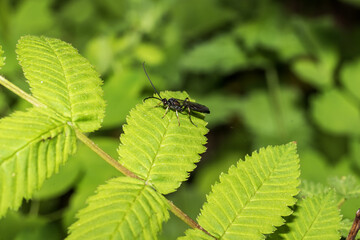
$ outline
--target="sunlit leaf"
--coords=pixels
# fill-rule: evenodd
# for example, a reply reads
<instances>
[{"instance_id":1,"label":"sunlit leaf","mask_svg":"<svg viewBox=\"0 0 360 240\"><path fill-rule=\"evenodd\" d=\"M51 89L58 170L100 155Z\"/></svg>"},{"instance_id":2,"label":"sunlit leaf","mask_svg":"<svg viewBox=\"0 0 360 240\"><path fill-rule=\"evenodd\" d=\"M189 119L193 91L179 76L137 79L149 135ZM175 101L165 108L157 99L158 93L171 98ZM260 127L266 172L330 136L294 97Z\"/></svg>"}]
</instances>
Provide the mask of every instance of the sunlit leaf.
<instances>
[{"instance_id":1,"label":"sunlit leaf","mask_svg":"<svg viewBox=\"0 0 360 240\"><path fill-rule=\"evenodd\" d=\"M217 238L224 239L264 239L264 234L269 234L273 232L275 228L284 224L283 216L289 216L292 212L288 207L293 205L296 201L294 197L298 192L297 188L299 184L299 159L296 153L296 144L290 142L289 144L280 146L268 147L252 154L252 156L247 156L244 161L240 160L237 165L230 167L228 174L224 174L220 176L220 182L214 185L211 192L207 197L207 201L204 205L198 218L199 224L211 234ZM195 230L188 230L186 239L192 239Z\"/></svg>"},{"instance_id":2,"label":"sunlit leaf","mask_svg":"<svg viewBox=\"0 0 360 240\"><path fill-rule=\"evenodd\" d=\"M63 223L65 226L69 226L76 221L75 215L78 211L86 206L86 199L92 195L93 195L97 187L102 184L106 183L107 180L119 175L119 172L114 168L101 159L99 156L94 156L93 151L84 145L79 145L78 150L76 154L70 157L69 161L76 161L79 166L80 170L83 174L79 180L74 188L74 192L71 196L69 203L69 205L64 212ZM118 140L111 138L101 138L97 137L92 139L99 147L109 154L115 159L117 155L116 149L118 145Z\"/></svg>"},{"instance_id":3,"label":"sunlit leaf","mask_svg":"<svg viewBox=\"0 0 360 240\"><path fill-rule=\"evenodd\" d=\"M172 192L180 186L181 182L187 179L188 173L195 168L195 164L200 158L199 154L205 151L206 136L204 136L208 131L205 127L207 123L203 120L193 115L191 120L198 126L194 126L190 121L186 111L179 114L180 127L178 124L178 120L174 111L170 110L163 119L165 109L159 106L159 100L153 99L149 99L143 104L137 105L135 109L131 110L127 120L127 124L123 128L124 132L119 139L121 143L118 151L121 164L148 182L154 185L160 192L164 194ZM175 97L173 98L184 99L188 96L186 93L174 92L160 92L163 98Z\"/></svg>"},{"instance_id":4,"label":"sunlit leaf","mask_svg":"<svg viewBox=\"0 0 360 240\"><path fill-rule=\"evenodd\" d=\"M71 121L84 132L90 132L99 128L104 116L105 103L102 97L103 92L100 86L102 82L98 74L89 63L86 59L81 56L71 45L57 39L43 37L27 36L20 39L17 48L18 58L26 77L29 82L33 96Z\"/></svg>"},{"instance_id":5,"label":"sunlit leaf","mask_svg":"<svg viewBox=\"0 0 360 240\"><path fill-rule=\"evenodd\" d=\"M341 218L338 210L334 200L334 193L335 192L331 191L326 194L322 194L315 196L306 198L301 200L298 204L298 208L294 213L295 218L293 222L288 223L289 231L283 234L279 235L285 239L292 240L301 239L338 240L340 237L339 231Z\"/></svg>"},{"instance_id":6,"label":"sunlit leaf","mask_svg":"<svg viewBox=\"0 0 360 240\"><path fill-rule=\"evenodd\" d=\"M88 199L88 206L79 212L78 216L79 220L70 227L70 234L67 239L152 239L156 239L157 234L161 229L162 223L168 219L169 215L167 209L167 203L164 197L140 180L127 177L120 177L112 180L98 188L97 194Z\"/></svg>"},{"instance_id":7,"label":"sunlit leaf","mask_svg":"<svg viewBox=\"0 0 360 240\"><path fill-rule=\"evenodd\" d=\"M0 199L0 216L4 215L8 208L16 209L21 205L23 198L30 198L35 190L40 188L46 178L50 177L54 173L58 172L60 165L65 163L69 154L74 153L76 146L76 140L74 131L70 126L49 114L43 109L34 108L24 112L16 112L10 116L0 120Z\"/></svg>"}]
</instances>

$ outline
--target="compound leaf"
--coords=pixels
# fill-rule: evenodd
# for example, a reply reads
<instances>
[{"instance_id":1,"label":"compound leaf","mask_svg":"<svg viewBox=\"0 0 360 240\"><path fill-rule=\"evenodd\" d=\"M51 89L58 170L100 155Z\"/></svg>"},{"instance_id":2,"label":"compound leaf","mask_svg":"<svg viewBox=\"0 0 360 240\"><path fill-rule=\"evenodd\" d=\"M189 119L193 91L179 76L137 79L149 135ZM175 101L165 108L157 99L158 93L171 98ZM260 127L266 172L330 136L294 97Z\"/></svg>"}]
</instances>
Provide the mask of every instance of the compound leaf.
<instances>
[{"instance_id":1,"label":"compound leaf","mask_svg":"<svg viewBox=\"0 0 360 240\"><path fill-rule=\"evenodd\" d=\"M359 184L354 176L348 175L350 176L342 176L341 178L337 177L333 177L329 179L328 180L330 186L334 188L335 192L342 197L346 199L356 198L360 197L360 184Z\"/></svg>"},{"instance_id":2,"label":"compound leaf","mask_svg":"<svg viewBox=\"0 0 360 240\"><path fill-rule=\"evenodd\" d=\"M299 159L296 153L296 143L289 143L289 144L262 149L258 152L254 152L251 157L247 156L244 161L239 161L237 165L230 167L228 174L224 174L220 176L220 183L215 184L212 188L212 192L207 196L207 200L202 209L198 221L201 226L218 239L265 239L264 234L271 234L276 228L284 223L282 216L289 216L292 211L288 208L296 202L294 196L298 193L299 177L300 173L299 168ZM192 239L193 230L187 230L185 239Z\"/></svg>"},{"instance_id":3,"label":"compound leaf","mask_svg":"<svg viewBox=\"0 0 360 240\"><path fill-rule=\"evenodd\" d=\"M180 237L179 236L178 240L214 240L214 238L208 235L202 231L198 229L190 229L185 232L186 236Z\"/></svg>"},{"instance_id":4,"label":"compound leaf","mask_svg":"<svg viewBox=\"0 0 360 240\"><path fill-rule=\"evenodd\" d=\"M289 228L289 232L280 235L285 239L291 240L294 239L315 239L319 240L323 239L326 240L339 239L340 235L338 231L340 227L340 222L341 218L338 210L334 200L335 200L334 191L330 191L326 194L321 194L311 197L306 198L300 201L299 200L298 208L294 214L295 218L294 221L287 224Z\"/></svg>"},{"instance_id":5,"label":"compound leaf","mask_svg":"<svg viewBox=\"0 0 360 240\"><path fill-rule=\"evenodd\" d=\"M0 199L0 216L4 215L8 208L17 209L21 204L23 198L30 198L34 191L40 187L46 178L50 177L53 173L58 171L59 167L67 160L69 154L74 153L76 148L76 138L73 129L63 120L57 118L47 113L45 109L38 108L34 108L24 112L16 112L10 116L0 120Z\"/></svg>"},{"instance_id":6,"label":"compound leaf","mask_svg":"<svg viewBox=\"0 0 360 240\"><path fill-rule=\"evenodd\" d=\"M206 143L206 138L204 135L209 131L205 128L206 122L196 116L192 116L192 120L198 127L194 126L189 120L187 113L179 113L180 126L178 126L178 120L174 111L170 110L163 119L165 108L155 106L159 104L159 100L153 99L149 99L143 104L138 105L131 112L127 119L127 125L123 126L124 133L120 138L121 143L118 151L120 158L120 162L127 168L135 173L146 181L152 184L156 189L165 194L175 191L188 176L188 172L195 168L195 164L200 158L199 154L205 151L205 147L202 145ZM161 92L162 98L168 98L172 97L180 99L184 99L188 96L185 92Z\"/></svg>"},{"instance_id":7,"label":"compound leaf","mask_svg":"<svg viewBox=\"0 0 360 240\"><path fill-rule=\"evenodd\" d=\"M60 40L46 37L25 36L20 39L17 48L18 59L23 69L25 75L30 85L33 96L40 101L65 117L81 130L85 132L90 132L99 128L104 116L105 103L102 97L102 90L100 86L102 82L98 74L87 60L80 55L71 45Z\"/></svg>"},{"instance_id":8,"label":"compound leaf","mask_svg":"<svg viewBox=\"0 0 360 240\"><path fill-rule=\"evenodd\" d=\"M111 180L106 184L99 187L96 195L93 196L88 199L88 206L79 212L78 216L79 220L70 227L70 234L67 239L89 239L156 239L156 235L161 229L162 223L168 219L169 215L167 209L167 203L164 197L142 181L137 179L126 177L121 177Z\"/></svg>"}]
</instances>

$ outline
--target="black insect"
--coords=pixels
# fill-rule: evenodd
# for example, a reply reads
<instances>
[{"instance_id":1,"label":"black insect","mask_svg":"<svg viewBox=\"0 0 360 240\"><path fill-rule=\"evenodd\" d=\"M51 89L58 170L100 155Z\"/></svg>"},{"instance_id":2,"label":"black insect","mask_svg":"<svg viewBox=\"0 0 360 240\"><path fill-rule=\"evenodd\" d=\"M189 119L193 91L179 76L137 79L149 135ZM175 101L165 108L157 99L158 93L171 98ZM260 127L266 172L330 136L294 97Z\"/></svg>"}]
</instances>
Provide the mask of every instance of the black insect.
<instances>
[{"instance_id":1,"label":"black insect","mask_svg":"<svg viewBox=\"0 0 360 240\"><path fill-rule=\"evenodd\" d=\"M196 103L190 101L189 98L185 98L185 100L184 100L173 98L165 99L167 98L162 98L150 79L150 78L146 71L145 66L145 61L143 64L143 68L146 75L156 93L159 97L153 97L153 96L145 98L143 101L144 101L150 98L154 98L159 100L162 101L158 104L163 104L163 107L166 107L165 113L162 118L164 118L168 111L170 109L175 111L178 121L178 125L180 126L179 116L178 113L187 110L188 112L190 122L195 126L196 126L191 119L191 111L197 111L195 112L205 113L209 114L210 112L209 108L203 105Z\"/></svg>"}]
</instances>

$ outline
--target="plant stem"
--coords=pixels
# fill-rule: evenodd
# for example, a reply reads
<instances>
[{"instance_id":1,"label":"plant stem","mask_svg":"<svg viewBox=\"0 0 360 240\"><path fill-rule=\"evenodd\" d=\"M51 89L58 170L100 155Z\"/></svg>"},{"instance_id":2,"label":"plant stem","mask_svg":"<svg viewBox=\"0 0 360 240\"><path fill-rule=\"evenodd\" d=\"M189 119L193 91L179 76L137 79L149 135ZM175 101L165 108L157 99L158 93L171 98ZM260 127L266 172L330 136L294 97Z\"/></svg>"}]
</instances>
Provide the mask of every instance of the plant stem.
<instances>
[{"instance_id":1,"label":"plant stem","mask_svg":"<svg viewBox=\"0 0 360 240\"><path fill-rule=\"evenodd\" d=\"M142 180L144 180L135 174L123 166L117 161L99 147L95 143L79 130L76 127L72 126L75 131L77 138L81 141L96 153L103 159L126 176ZM0 75L0 84L7 88L17 95L19 96L33 105L37 107L42 107L47 108L47 106L39 101L35 98L18 87ZM169 200L167 200L171 211L172 212L183 221L192 228L201 230L209 236L214 237L209 233L197 223L183 212L177 207ZM148 185L150 184L144 183ZM68 124L72 125L71 123Z\"/></svg>"},{"instance_id":2,"label":"plant stem","mask_svg":"<svg viewBox=\"0 0 360 240\"><path fill-rule=\"evenodd\" d=\"M46 108L47 106L39 101L35 98L18 87L0 75L0 84L7 88L14 93L19 96L33 105L37 107L42 107Z\"/></svg>"},{"instance_id":3,"label":"plant stem","mask_svg":"<svg viewBox=\"0 0 360 240\"><path fill-rule=\"evenodd\" d=\"M202 231L208 235L214 238L215 239L217 239L208 232L203 228L195 221L192 219L186 214L179 209L172 201L168 200L167 200L170 207L170 209L173 213L175 215L178 217L188 225L192 228L194 229L198 229Z\"/></svg>"},{"instance_id":4,"label":"plant stem","mask_svg":"<svg viewBox=\"0 0 360 240\"><path fill-rule=\"evenodd\" d=\"M337 205L337 206L339 210L344 203L345 203L346 199L345 198L341 198Z\"/></svg>"},{"instance_id":5,"label":"plant stem","mask_svg":"<svg viewBox=\"0 0 360 240\"><path fill-rule=\"evenodd\" d=\"M78 129L74 127L77 137L86 145L112 166L118 170L126 176L138 179L142 179L129 170L123 166L117 161L104 151L98 146L90 139L79 130Z\"/></svg>"},{"instance_id":6,"label":"plant stem","mask_svg":"<svg viewBox=\"0 0 360 240\"><path fill-rule=\"evenodd\" d=\"M356 213L354 221L349 233L349 234L346 239L347 240L354 240L360 228L360 209L358 209Z\"/></svg>"},{"instance_id":7,"label":"plant stem","mask_svg":"<svg viewBox=\"0 0 360 240\"><path fill-rule=\"evenodd\" d=\"M78 129L74 128L77 136L82 142L99 155L99 156L126 176L138 179L143 180L132 172L123 166L104 151L98 146L90 139L80 131ZM179 218L192 228L201 230L202 231L208 235L212 237L214 237L209 233L196 222L187 215L176 206L169 200L167 200L170 208L170 211Z\"/></svg>"}]
</instances>

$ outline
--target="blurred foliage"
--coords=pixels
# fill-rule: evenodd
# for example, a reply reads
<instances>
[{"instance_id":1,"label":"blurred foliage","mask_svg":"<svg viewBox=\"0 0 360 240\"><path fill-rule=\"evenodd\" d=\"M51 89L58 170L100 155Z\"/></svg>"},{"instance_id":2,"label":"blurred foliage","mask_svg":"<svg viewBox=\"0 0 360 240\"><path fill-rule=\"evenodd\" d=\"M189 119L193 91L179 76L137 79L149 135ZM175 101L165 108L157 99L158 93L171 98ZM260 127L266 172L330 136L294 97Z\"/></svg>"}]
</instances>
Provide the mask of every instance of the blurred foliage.
<instances>
[{"instance_id":1,"label":"blurred foliage","mask_svg":"<svg viewBox=\"0 0 360 240\"><path fill-rule=\"evenodd\" d=\"M297 141L299 148L302 178L306 182L328 185L328 179L334 179L330 185L341 191L342 176L352 175L352 187L345 192L357 191L360 174L360 46L356 43L360 42L360 0L291 1L257 0L252 1L218 0L123 0L79 0L75 1L45 0L1 0L0 8L0 64L6 56L5 64L2 68L2 74L26 91L28 88L16 59L15 46L19 37L27 34L42 35L59 38L72 44L93 64L104 80L104 97L107 102L106 116L101 130L91 137L117 159L116 151L121 128L130 109L152 94L153 90L140 66L145 60L150 77L158 90L184 90L194 99L210 108L211 112L205 119L209 122L208 149L188 183L183 185L178 192L168 197L192 217L196 217L204 197L221 172L226 172L230 165L259 147ZM49 229L53 229L51 239L62 239L66 234L66 227L74 221L74 215L98 184L117 174L112 168L85 149L80 148L78 152L60 172L46 183L33 201L25 202L21 213L9 213L7 218L0 220L0 232L7 228L7 239L48 239ZM0 115L5 117L15 109L23 109L29 106L8 91L0 87ZM181 234L187 226L172 217L164 226L162 239L173 239ZM351 220L359 206L359 195L355 193L352 198L341 206L342 214Z\"/></svg>"}]
</instances>

